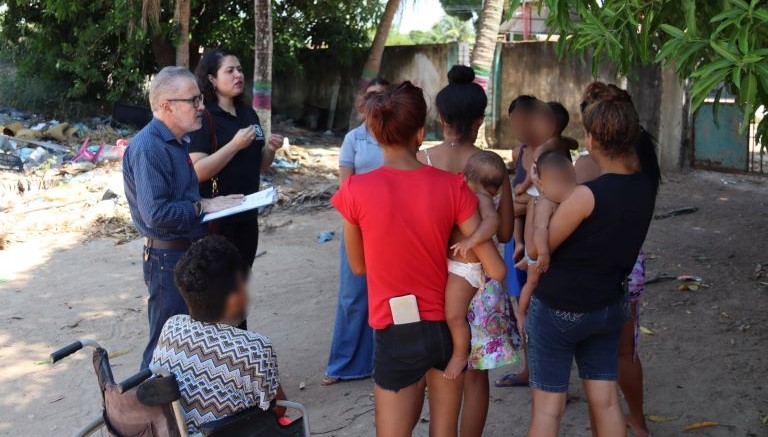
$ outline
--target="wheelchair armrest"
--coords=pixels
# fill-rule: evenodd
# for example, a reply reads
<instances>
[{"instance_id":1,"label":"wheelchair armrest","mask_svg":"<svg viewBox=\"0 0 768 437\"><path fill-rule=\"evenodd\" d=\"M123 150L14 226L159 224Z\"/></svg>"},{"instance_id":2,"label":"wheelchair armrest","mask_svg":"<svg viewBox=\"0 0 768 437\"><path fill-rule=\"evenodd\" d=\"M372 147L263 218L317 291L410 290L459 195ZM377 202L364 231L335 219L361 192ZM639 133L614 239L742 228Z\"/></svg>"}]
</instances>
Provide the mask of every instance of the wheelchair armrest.
<instances>
[{"instance_id":1,"label":"wheelchair armrest","mask_svg":"<svg viewBox=\"0 0 768 437\"><path fill-rule=\"evenodd\" d=\"M178 400L181 398L178 384L174 375L163 377L157 377L148 379L139 385L137 389L137 397L140 403L147 406L157 406L166 405Z\"/></svg>"}]
</instances>

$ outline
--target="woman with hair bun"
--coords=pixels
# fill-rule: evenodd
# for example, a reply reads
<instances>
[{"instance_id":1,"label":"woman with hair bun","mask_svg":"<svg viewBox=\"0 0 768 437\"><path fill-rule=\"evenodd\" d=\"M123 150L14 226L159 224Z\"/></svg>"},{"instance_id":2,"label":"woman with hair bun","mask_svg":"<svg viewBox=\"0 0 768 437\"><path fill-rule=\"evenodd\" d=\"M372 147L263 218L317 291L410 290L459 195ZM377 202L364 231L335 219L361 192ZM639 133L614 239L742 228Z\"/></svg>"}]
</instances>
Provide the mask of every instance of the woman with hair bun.
<instances>
[{"instance_id":1,"label":"woman with hair bun","mask_svg":"<svg viewBox=\"0 0 768 437\"><path fill-rule=\"evenodd\" d=\"M376 435L382 437L403 437L411 435L420 417L424 400L425 388L429 387L430 435L451 437L457 435L457 423L461 402L463 375L453 380L442 377L452 353L451 335L445 320L445 289L448 275L446 257L449 239L456 225L464 235L471 235L480 223L476 198L461 176L426 166L417 160L416 155L424 136L427 107L422 90L407 81L380 92L367 95L363 103L367 126L383 150L383 166L368 173L348 176L331 201L344 218L344 238L349 264L354 274L368 274L369 323L375 331L374 392Z\"/></svg>"},{"instance_id":2,"label":"woman with hair bun","mask_svg":"<svg viewBox=\"0 0 768 437\"><path fill-rule=\"evenodd\" d=\"M467 314L471 337L471 347L465 377L464 398L460 427L462 436L480 436L484 428L489 406L489 370L519 362L522 340L512 317L511 303L503 282L490 279L486 281L471 300ZM474 82L475 74L471 67L455 65L448 73L449 84L436 95L436 105L443 128L444 142L439 145L422 151L418 158L425 164L454 173L464 172L470 159L481 151L474 145L480 127L484 121L487 98L481 86ZM495 199L498 215L497 241L508 242L512 237L514 218L512 191L508 176L504 174L502 185ZM451 273L450 285L462 280Z\"/></svg>"},{"instance_id":3,"label":"woman with hair bun","mask_svg":"<svg viewBox=\"0 0 768 437\"><path fill-rule=\"evenodd\" d=\"M557 436L565 406L571 367L575 358L588 401L595 434L601 436L627 436L627 428L617 391L619 342L628 310L628 302L623 283L631 271L647 233L654 210L658 179L648 172L642 171L636 148L640 128L637 113L627 92L612 85L596 82L586 89L592 100L583 107L583 123L586 133L586 145L600 170L600 176L580 186L556 209L549 223L550 268L542 277L529 303L521 301L521 313L527 312L525 328L528 339L528 352L533 405L529 436Z\"/></svg>"},{"instance_id":4,"label":"woman with hair bun","mask_svg":"<svg viewBox=\"0 0 768 437\"><path fill-rule=\"evenodd\" d=\"M649 435L644 410L644 378L642 365L638 351L640 320L640 299L645 289L645 259L642 249L626 282L630 308L630 318L624 323L619 348L619 377L618 382L629 411L627 418L630 429L635 437L645 437ZM653 186L654 191L658 191L661 175L654 141L650 134L641 127L636 144L636 150L640 171L644 172L654 181ZM600 168L591 155L587 154L582 156L575 162L575 167L578 183L584 183L600 177ZM607 91L603 85L594 84L586 89L582 104L583 110Z\"/></svg>"}]
</instances>

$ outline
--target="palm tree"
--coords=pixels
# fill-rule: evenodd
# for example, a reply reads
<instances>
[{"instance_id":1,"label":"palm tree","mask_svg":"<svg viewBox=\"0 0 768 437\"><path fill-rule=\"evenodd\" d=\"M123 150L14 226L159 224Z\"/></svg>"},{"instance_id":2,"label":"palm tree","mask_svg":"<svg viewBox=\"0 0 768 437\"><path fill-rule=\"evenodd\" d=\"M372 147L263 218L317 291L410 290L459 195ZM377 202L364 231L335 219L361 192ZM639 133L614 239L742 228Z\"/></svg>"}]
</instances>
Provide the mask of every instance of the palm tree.
<instances>
[{"instance_id":1,"label":"palm tree","mask_svg":"<svg viewBox=\"0 0 768 437\"><path fill-rule=\"evenodd\" d=\"M489 79L490 79L498 35L503 13L504 0L484 0L483 7L479 20L478 29L475 45L471 55L471 65L476 73L476 80L483 88L487 93ZM485 129L483 124L478 135L478 142L485 145Z\"/></svg>"},{"instance_id":2,"label":"palm tree","mask_svg":"<svg viewBox=\"0 0 768 437\"><path fill-rule=\"evenodd\" d=\"M366 61L363 68L363 73L358 85L358 92L366 88L369 82L379 74L383 54L387 37L390 31L396 13L402 0L388 0L385 9L378 26ZM353 110L351 114L349 123L350 128L355 127L358 123L358 116L357 112Z\"/></svg>"},{"instance_id":3,"label":"palm tree","mask_svg":"<svg viewBox=\"0 0 768 437\"><path fill-rule=\"evenodd\" d=\"M272 32L272 17L271 0L254 0L255 36L254 74L253 97L253 106L259 117L262 126L267 137L271 131L271 94L273 45Z\"/></svg>"},{"instance_id":4,"label":"palm tree","mask_svg":"<svg viewBox=\"0 0 768 437\"><path fill-rule=\"evenodd\" d=\"M189 67L189 58L190 54L189 43L189 27L191 12L191 0L175 0L174 7L174 20L178 29L178 43L176 46L176 65L180 66ZM162 0L142 0L142 5L141 24L143 29L150 27L155 30L159 29L160 25L160 18L162 7Z\"/></svg>"}]
</instances>

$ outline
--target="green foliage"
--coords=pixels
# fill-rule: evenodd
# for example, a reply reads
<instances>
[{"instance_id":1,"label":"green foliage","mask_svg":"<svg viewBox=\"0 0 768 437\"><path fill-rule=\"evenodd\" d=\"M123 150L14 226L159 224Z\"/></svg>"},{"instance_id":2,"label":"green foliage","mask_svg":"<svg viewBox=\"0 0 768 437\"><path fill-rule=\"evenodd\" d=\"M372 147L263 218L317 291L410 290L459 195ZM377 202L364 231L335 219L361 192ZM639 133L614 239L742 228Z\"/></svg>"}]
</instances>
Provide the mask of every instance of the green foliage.
<instances>
[{"instance_id":1,"label":"green foliage","mask_svg":"<svg viewBox=\"0 0 768 437\"><path fill-rule=\"evenodd\" d=\"M149 52L149 40L140 29L131 29L131 24L139 20L136 9L130 0L95 0L87 2L76 2L64 0L8 0L0 4L7 8L0 18L3 50L18 67L17 76L20 84L32 76L40 84L49 84L52 91L60 86L53 84L66 84L65 98L108 102L120 97L135 97L141 93L141 86L145 78L143 72L147 69L146 56Z\"/></svg>"},{"instance_id":2,"label":"green foliage","mask_svg":"<svg viewBox=\"0 0 768 437\"><path fill-rule=\"evenodd\" d=\"M385 4L381 1L337 0L331 2L320 0L284 0L273 2L274 67L275 73L290 73L298 68L297 57L299 51L307 47L314 48L327 48L343 65L351 62L353 53L357 50L369 47L372 40L370 31L375 29Z\"/></svg>"},{"instance_id":3,"label":"green foliage","mask_svg":"<svg viewBox=\"0 0 768 437\"><path fill-rule=\"evenodd\" d=\"M706 1L686 0L553 0L541 0L551 9L548 24L552 30L567 36L558 40L561 55L565 50L580 52L593 51L593 70L606 59L616 64L622 73L630 74L635 66L656 63L673 68L681 80L689 80L693 111L697 110L709 96L714 96L714 113L716 118L718 103L725 93L733 95L744 114L740 129L745 132L760 105L768 105L768 7L764 0L710 0ZM768 143L768 119L762 119L758 126L758 135L764 148ZM576 23L573 17L578 17L580 22Z\"/></svg>"},{"instance_id":4,"label":"green foliage","mask_svg":"<svg viewBox=\"0 0 768 437\"><path fill-rule=\"evenodd\" d=\"M0 49L17 68L18 84L27 85L30 78L48 90L54 103L64 98L71 100L97 102L105 106L117 101L145 102L144 86L149 75L173 60L174 42L173 1L161 1L160 27L145 31L140 27L141 0L0 0ZM274 74L301 72L297 53L304 48L326 48L342 63L351 62L353 51L368 47L371 41L369 30L375 27L383 8L382 1L337 0L330 2L319 0L273 0ZM193 0L190 33L191 60L194 68L200 47L225 47L239 53L248 78L253 67L254 29L254 2L239 0Z\"/></svg>"},{"instance_id":5,"label":"green foliage","mask_svg":"<svg viewBox=\"0 0 768 437\"><path fill-rule=\"evenodd\" d=\"M473 42L475 38L475 33L474 28L469 21L462 21L458 18L446 15L428 31L415 30L406 35L395 31L391 31L387 39L387 45L406 45L439 44L457 42Z\"/></svg>"}]
</instances>

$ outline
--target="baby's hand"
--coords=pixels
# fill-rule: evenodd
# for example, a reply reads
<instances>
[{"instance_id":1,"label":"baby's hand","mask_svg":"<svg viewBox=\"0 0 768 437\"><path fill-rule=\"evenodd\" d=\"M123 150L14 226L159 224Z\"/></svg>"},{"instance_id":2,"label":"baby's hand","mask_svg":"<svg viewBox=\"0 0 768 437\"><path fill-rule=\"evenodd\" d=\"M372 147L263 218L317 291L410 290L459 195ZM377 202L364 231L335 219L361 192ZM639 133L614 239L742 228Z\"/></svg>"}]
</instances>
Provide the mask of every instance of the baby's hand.
<instances>
[{"instance_id":1,"label":"baby's hand","mask_svg":"<svg viewBox=\"0 0 768 437\"><path fill-rule=\"evenodd\" d=\"M542 254L540 253L538 257L537 268L538 274L542 274L549 270L551 256L547 252L546 254Z\"/></svg>"},{"instance_id":2,"label":"baby's hand","mask_svg":"<svg viewBox=\"0 0 768 437\"><path fill-rule=\"evenodd\" d=\"M473 242L471 238L467 238L451 246L451 248L453 251L453 257L459 256L463 258L466 258L468 251L472 250L477 244Z\"/></svg>"},{"instance_id":3,"label":"baby's hand","mask_svg":"<svg viewBox=\"0 0 768 437\"><path fill-rule=\"evenodd\" d=\"M525 258L522 258L515 266L515 268L522 271L527 271L529 267L528 262L529 261Z\"/></svg>"}]
</instances>

